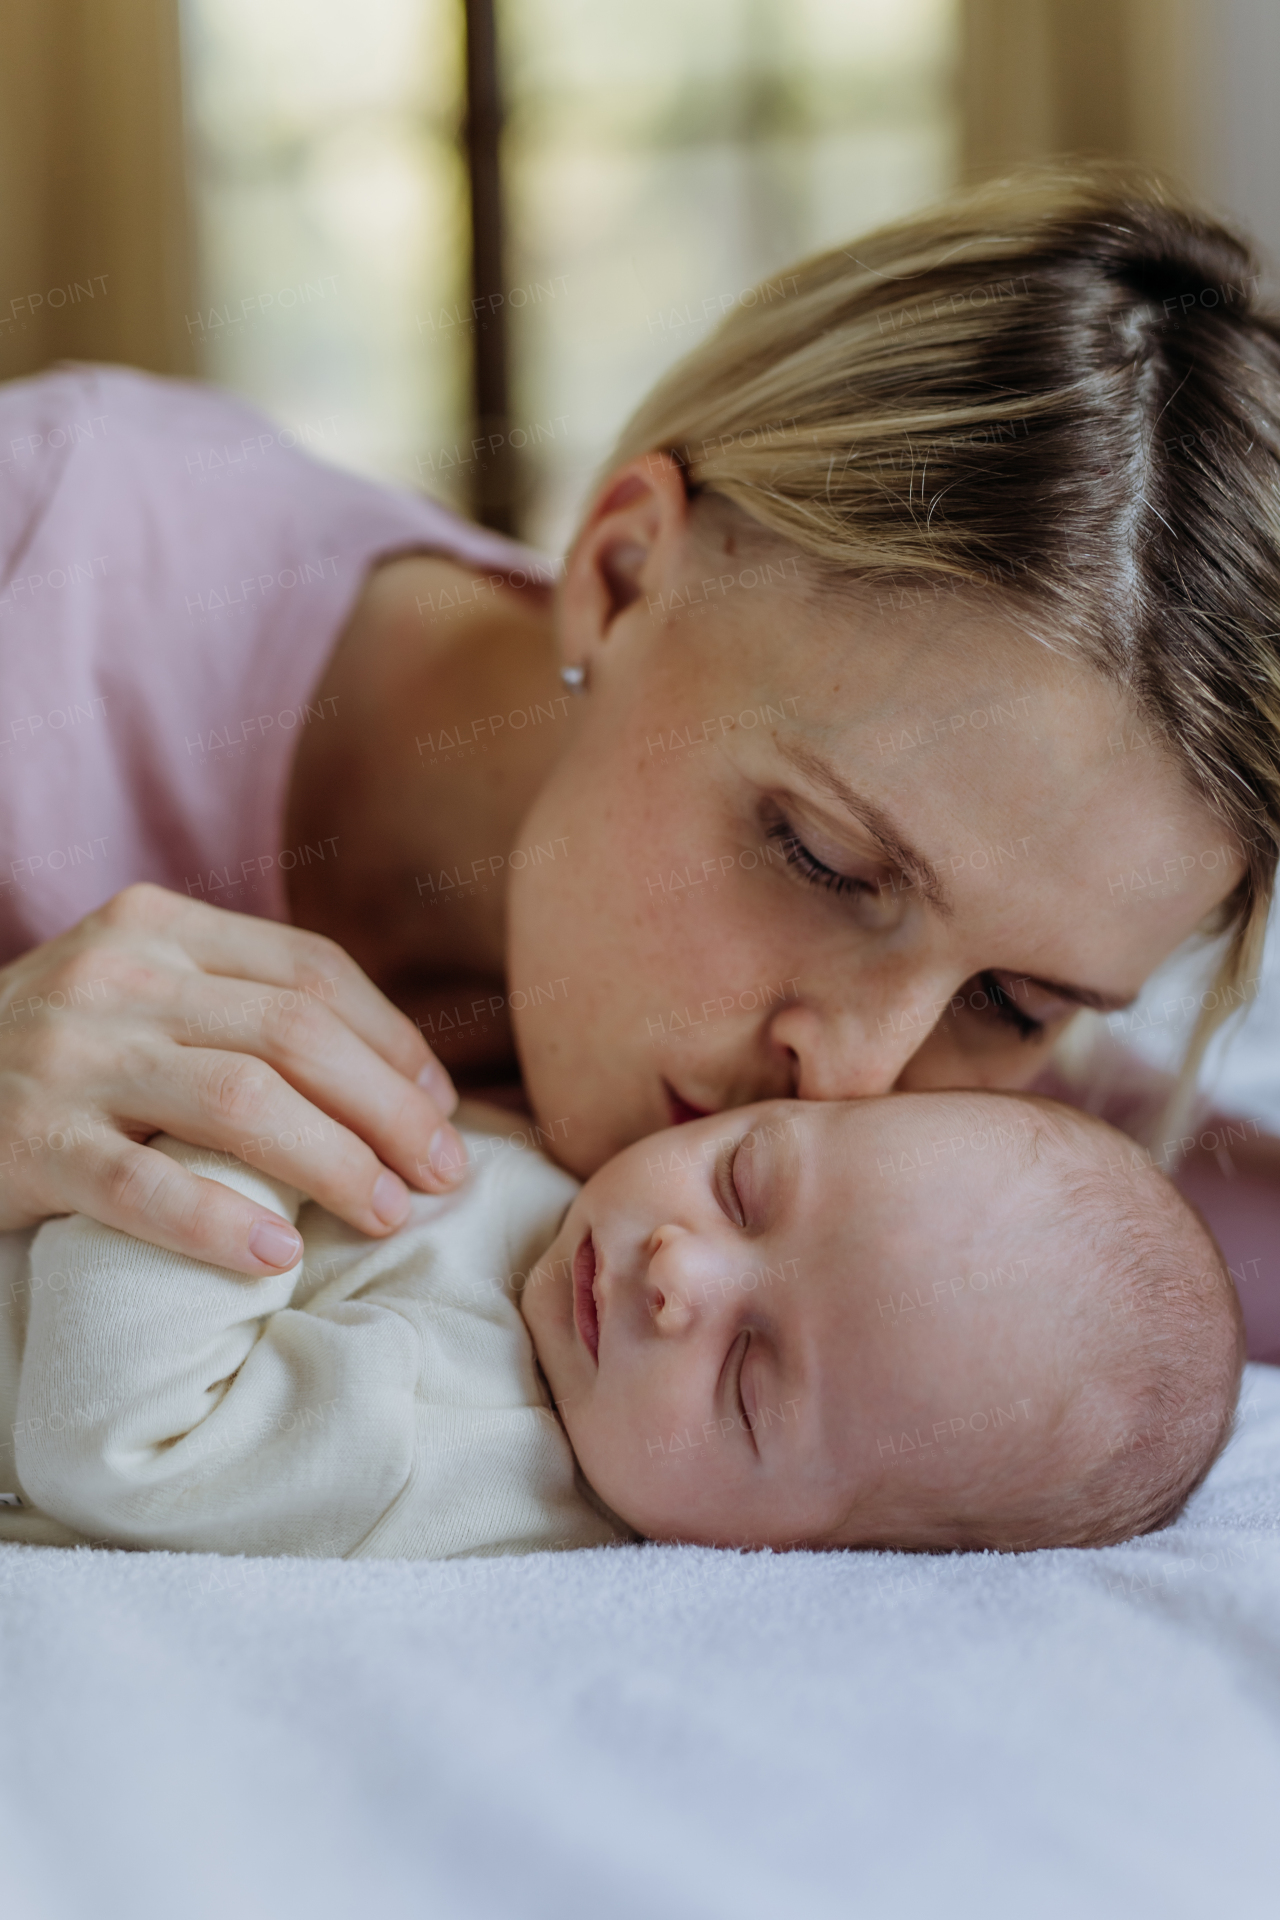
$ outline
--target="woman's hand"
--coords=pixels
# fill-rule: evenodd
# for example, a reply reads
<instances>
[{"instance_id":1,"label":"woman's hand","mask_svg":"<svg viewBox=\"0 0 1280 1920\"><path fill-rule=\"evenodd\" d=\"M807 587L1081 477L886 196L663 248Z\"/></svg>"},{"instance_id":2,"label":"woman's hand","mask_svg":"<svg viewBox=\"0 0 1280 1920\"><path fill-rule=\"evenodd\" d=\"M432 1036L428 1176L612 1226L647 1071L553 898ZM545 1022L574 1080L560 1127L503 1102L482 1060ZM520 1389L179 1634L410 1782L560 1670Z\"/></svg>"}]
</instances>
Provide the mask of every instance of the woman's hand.
<instances>
[{"instance_id":1,"label":"woman's hand","mask_svg":"<svg viewBox=\"0 0 1280 1920\"><path fill-rule=\"evenodd\" d=\"M458 1100L450 1080L417 1031L333 941L274 922L243 916L144 883L126 889L75 926L0 970L0 1228L20 1228L52 1215L80 1212L156 1245L253 1275L291 1265L300 1253L300 1238L285 1222L214 1181L197 1178L142 1142L161 1130L191 1144L228 1152L302 1190L359 1230L383 1236L402 1221L410 1205L406 1183L435 1193L453 1186L465 1167L465 1150L447 1118Z\"/></svg>"}]
</instances>

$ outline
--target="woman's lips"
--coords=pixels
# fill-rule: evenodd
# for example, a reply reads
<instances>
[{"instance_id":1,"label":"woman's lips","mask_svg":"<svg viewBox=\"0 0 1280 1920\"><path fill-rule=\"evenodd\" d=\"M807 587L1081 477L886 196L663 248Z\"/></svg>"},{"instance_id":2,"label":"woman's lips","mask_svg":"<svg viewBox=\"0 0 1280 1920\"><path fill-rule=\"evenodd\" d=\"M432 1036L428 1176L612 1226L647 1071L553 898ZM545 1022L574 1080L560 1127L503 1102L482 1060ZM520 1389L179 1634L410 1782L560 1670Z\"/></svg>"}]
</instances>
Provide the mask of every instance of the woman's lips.
<instances>
[{"instance_id":1,"label":"woman's lips","mask_svg":"<svg viewBox=\"0 0 1280 1920\"><path fill-rule=\"evenodd\" d=\"M599 1327L598 1309L594 1291L597 1261L592 1234L588 1231L578 1250L573 1263L573 1304L575 1325L581 1339L598 1365Z\"/></svg>"},{"instance_id":2,"label":"woman's lips","mask_svg":"<svg viewBox=\"0 0 1280 1920\"><path fill-rule=\"evenodd\" d=\"M675 1126L706 1117L710 1117L714 1110L702 1109L683 1099L665 1080L663 1084L667 1096L670 1116L670 1125Z\"/></svg>"}]
</instances>

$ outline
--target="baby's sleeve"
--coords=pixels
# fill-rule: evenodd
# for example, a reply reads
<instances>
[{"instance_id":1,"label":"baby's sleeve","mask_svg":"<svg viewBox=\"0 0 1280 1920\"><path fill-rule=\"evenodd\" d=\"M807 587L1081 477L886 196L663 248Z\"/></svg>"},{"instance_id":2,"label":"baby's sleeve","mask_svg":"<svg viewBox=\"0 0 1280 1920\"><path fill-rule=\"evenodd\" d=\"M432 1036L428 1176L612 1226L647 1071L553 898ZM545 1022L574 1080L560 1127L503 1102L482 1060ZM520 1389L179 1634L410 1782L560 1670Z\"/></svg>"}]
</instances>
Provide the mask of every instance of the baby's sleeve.
<instances>
[{"instance_id":1,"label":"baby's sleeve","mask_svg":"<svg viewBox=\"0 0 1280 1920\"><path fill-rule=\"evenodd\" d=\"M45 1222L32 1245L30 1311L22 1364L15 1442L17 1475L23 1494L43 1511L93 1539L137 1546L252 1554L347 1555L375 1525L411 1476L419 1343L414 1327L394 1310L360 1298L334 1302L326 1311L290 1307L302 1267L256 1280L154 1247L78 1215ZM161 1138L150 1143L195 1172L216 1179L296 1222L303 1196L240 1162Z\"/></svg>"}]
</instances>

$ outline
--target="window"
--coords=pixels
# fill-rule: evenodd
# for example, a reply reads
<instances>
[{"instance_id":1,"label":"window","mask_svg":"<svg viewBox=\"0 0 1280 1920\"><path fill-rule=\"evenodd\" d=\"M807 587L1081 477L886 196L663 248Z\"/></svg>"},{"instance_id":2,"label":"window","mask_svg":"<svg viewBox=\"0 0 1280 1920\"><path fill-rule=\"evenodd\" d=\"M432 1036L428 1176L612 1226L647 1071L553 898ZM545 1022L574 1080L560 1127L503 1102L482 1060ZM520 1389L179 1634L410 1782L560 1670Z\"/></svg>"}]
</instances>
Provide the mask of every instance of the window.
<instances>
[{"instance_id":1,"label":"window","mask_svg":"<svg viewBox=\"0 0 1280 1920\"><path fill-rule=\"evenodd\" d=\"M461 0L184 0L184 41L202 288L199 312L188 316L208 376L246 394L323 456L472 509L494 462L511 462L513 518L523 536L554 550L567 538L589 479L646 387L758 279L943 192L955 174L955 0L645 0L497 0L497 68L506 115L501 147L505 242L501 289L487 298L506 322L507 418L476 424L471 382L476 333L489 308L473 311L465 144L466 10Z\"/></svg>"}]
</instances>

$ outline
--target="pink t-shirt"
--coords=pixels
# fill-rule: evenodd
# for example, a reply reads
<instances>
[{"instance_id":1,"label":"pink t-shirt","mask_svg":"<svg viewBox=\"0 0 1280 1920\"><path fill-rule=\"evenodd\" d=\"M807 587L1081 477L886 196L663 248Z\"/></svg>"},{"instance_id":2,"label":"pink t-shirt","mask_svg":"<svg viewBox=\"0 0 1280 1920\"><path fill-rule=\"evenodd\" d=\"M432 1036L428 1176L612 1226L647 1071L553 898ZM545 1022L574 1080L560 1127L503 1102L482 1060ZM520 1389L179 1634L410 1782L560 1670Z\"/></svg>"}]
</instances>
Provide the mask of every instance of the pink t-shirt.
<instances>
[{"instance_id":1,"label":"pink t-shirt","mask_svg":"<svg viewBox=\"0 0 1280 1920\"><path fill-rule=\"evenodd\" d=\"M371 566L400 551L436 551L520 583L551 578L548 563L423 497L390 489L316 461L246 403L213 388L111 367L72 365L0 389L0 964L64 929L129 883L145 879L238 911L286 919L285 874L292 865L340 855L337 846L287 847L282 828L289 769L301 728L332 718L314 693Z\"/></svg>"}]
</instances>

